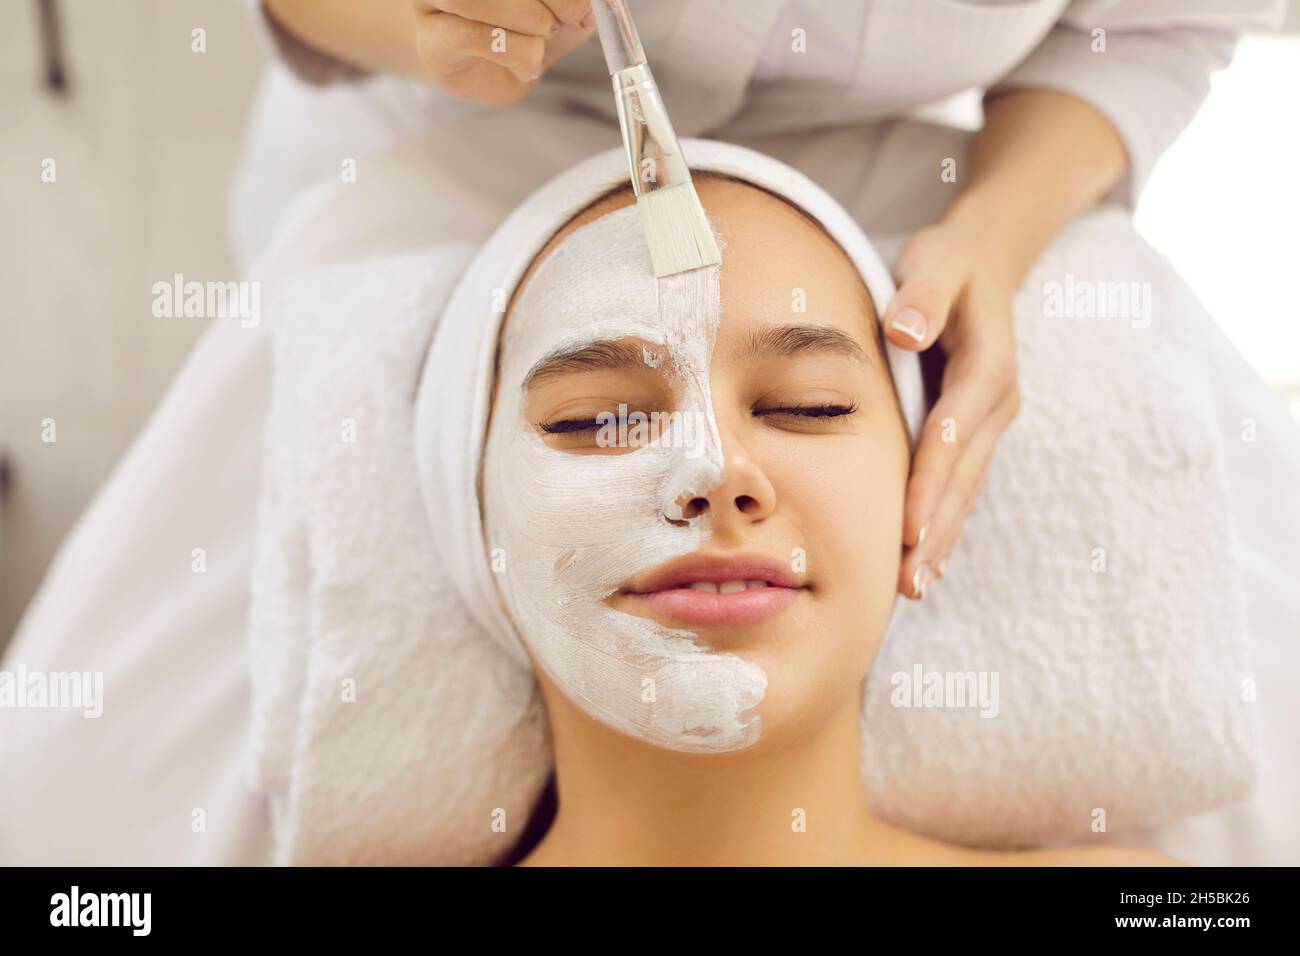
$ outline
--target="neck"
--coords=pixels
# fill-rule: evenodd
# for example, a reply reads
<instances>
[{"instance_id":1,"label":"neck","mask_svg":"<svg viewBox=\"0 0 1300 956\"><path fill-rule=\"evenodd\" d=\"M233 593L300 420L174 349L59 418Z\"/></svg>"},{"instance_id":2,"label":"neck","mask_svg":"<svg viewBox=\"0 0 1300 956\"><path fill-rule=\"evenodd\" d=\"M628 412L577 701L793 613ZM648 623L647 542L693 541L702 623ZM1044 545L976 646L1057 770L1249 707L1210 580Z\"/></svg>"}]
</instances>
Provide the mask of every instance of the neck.
<instances>
[{"instance_id":1,"label":"neck","mask_svg":"<svg viewBox=\"0 0 1300 956\"><path fill-rule=\"evenodd\" d=\"M558 812L549 832L525 862L532 865L626 865L759 866L849 864L868 861L888 840L893 829L873 819L866 809L860 777L859 695L853 695L837 714L796 739L763 739L751 748L729 754L693 754L674 752L627 737L582 713L547 681L542 681L555 745Z\"/></svg>"}]
</instances>

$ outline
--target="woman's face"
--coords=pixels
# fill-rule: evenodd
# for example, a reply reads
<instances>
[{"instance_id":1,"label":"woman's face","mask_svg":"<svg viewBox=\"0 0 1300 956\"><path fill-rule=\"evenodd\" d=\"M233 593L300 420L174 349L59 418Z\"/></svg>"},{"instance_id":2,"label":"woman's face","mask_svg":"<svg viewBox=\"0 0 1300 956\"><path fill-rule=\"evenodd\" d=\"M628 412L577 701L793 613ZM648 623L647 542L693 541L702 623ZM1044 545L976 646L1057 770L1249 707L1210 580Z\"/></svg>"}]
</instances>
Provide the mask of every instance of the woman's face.
<instances>
[{"instance_id":1,"label":"woman's face","mask_svg":"<svg viewBox=\"0 0 1300 956\"><path fill-rule=\"evenodd\" d=\"M539 671L584 712L635 738L679 751L724 752L801 736L857 697L894 605L909 450L867 290L836 243L781 200L738 182L707 180L697 186L722 248L722 266L656 281L650 269L638 212L625 195L599 205L567 225L538 257L518 289L504 328L481 487L487 542L503 603Z\"/></svg>"}]
</instances>

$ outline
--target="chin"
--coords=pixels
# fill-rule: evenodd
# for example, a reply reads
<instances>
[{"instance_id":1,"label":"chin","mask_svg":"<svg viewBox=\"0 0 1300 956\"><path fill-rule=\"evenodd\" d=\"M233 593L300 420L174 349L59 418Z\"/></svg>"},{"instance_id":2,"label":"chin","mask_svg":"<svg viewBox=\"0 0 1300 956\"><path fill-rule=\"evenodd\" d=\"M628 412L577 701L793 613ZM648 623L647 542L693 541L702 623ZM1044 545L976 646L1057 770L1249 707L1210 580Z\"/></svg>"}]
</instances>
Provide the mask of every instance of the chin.
<instances>
[{"instance_id":1,"label":"chin","mask_svg":"<svg viewBox=\"0 0 1300 956\"><path fill-rule=\"evenodd\" d=\"M655 613L632 595L616 594L606 600L613 609L654 620L663 626L692 633L697 643L715 652L734 654L762 668L768 682L762 703L756 709L763 723L760 739L745 750L793 745L814 735L845 706L861 707L861 686L877 649L887 616L878 627L863 620L861 605L855 614L830 615L816 591L803 592L778 613L752 624L721 627L686 627L667 616Z\"/></svg>"}]
</instances>

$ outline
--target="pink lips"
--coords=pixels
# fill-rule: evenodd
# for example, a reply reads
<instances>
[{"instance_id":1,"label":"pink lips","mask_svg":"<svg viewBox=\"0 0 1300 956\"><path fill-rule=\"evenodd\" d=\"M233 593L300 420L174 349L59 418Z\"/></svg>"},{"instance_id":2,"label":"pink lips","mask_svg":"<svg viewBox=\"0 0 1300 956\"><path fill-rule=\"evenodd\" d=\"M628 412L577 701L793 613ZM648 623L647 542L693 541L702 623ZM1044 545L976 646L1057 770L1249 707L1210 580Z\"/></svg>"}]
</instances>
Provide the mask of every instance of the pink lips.
<instances>
[{"instance_id":1,"label":"pink lips","mask_svg":"<svg viewBox=\"0 0 1300 956\"><path fill-rule=\"evenodd\" d=\"M666 565L622 592L663 619L688 627L738 627L756 624L784 610L809 587L798 577L766 557L749 555L729 557L694 555Z\"/></svg>"}]
</instances>

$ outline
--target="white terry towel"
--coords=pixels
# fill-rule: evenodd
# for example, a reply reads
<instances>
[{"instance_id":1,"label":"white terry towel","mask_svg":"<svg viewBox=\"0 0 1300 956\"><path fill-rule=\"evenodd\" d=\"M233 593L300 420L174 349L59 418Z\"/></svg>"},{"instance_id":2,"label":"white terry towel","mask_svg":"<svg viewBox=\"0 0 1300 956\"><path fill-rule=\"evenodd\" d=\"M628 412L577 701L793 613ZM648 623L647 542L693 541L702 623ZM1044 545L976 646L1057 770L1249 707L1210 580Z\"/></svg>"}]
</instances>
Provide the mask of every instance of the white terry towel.
<instances>
[{"instance_id":1,"label":"white terry towel","mask_svg":"<svg viewBox=\"0 0 1300 956\"><path fill-rule=\"evenodd\" d=\"M545 716L524 658L498 609L480 531L474 469L483 438L498 301L508 295L533 254L572 213L628 176L621 148L579 164L539 190L478 251L459 245L324 270L289 283L274 303L276 380L269 428L252 625L256 781L273 796L276 857L281 862L489 863L513 846L552 765ZM864 717L864 778L868 800L887 818L963 843L1001 846L1066 839L1087 831L1101 808L1113 826L1148 825L1241 797L1253 774L1250 712L1239 704L1244 662L1239 598L1220 456L1191 368L1147 343L1120 355L1101 326L1055 325L1020 322L1023 412L1009 433L947 577L921 607L902 603L869 681ZM692 166L732 173L788 196L823 222L855 260L881 313L893 290L879 256L833 200L792 168L740 147L687 139L682 146ZM923 669L999 672L1000 714L889 707L894 673ZM913 430L919 415L914 357L890 357ZM1109 558L1105 571L1092 570L1097 547ZM1099 275L1124 258L1099 255ZM1172 407L1180 428L1158 427Z\"/></svg>"}]
</instances>

